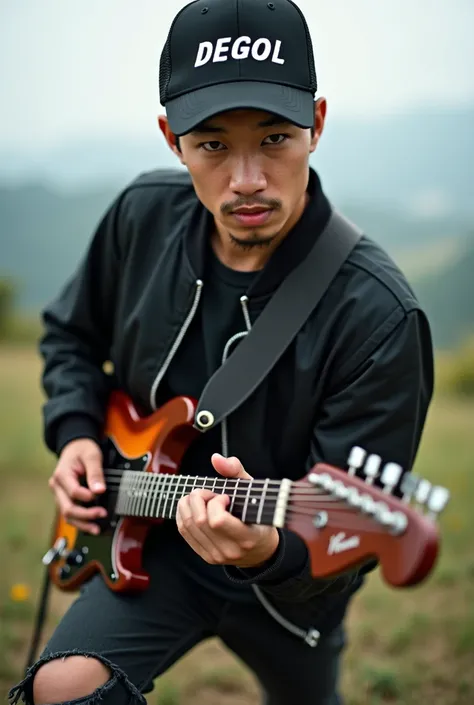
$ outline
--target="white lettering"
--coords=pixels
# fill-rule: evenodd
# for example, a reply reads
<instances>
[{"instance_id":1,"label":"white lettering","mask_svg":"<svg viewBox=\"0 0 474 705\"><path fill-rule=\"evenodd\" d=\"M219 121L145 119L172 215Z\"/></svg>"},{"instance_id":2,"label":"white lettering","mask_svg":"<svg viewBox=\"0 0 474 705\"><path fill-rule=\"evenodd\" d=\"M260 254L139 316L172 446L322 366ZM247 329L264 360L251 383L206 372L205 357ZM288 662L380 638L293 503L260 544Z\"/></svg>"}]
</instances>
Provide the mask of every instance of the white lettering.
<instances>
[{"instance_id":1,"label":"white lettering","mask_svg":"<svg viewBox=\"0 0 474 705\"><path fill-rule=\"evenodd\" d=\"M263 61L267 59L270 55L272 47L271 43L268 39L264 38L260 38L255 41L252 47L251 52L253 58L258 61ZM259 53L259 49L263 46L263 52Z\"/></svg>"},{"instance_id":2,"label":"white lettering","mask_svg":"<svg viewBox=\"0 0 474 705\"><path fill-rule=\"evenodd\" d=\"M224 38L219 38L216 43L216 46L213 58L213 62L219 62L226 61L228 57L224 54L228 53L229 47L225 45L231 41L231 37L226 37Z\"/></svg>"},{"instance_id":3,"label":"white lettering","mask_svg":"<svg viewBox=\"0 0 474 705\"><path fill-rule=\"evenodd\" d=\"M213 42L209 41L204 41L199 44L194 67L199 67L208 63L212 58L212 62L222 62L228 60L230 51L230 57L235 60L246 60L251 55L254 60L259 61L264 61L270 59L272 62L280 65L285 63L285 59L280 56L282 41L276 40L274 46L268 38L262 37L256 40L252 43L251 38L247 36L238 36L230 47L231 37L218 38L214 46Z\"/></svg>"},{"instance_id":4,"label":"white lettering","mask_svg":"<svg viewBox=\"0 0 474 705\"><path fill-rule=\"evenodd\" d=\"M212 54L213 48L213 44L209 41L204 41L199 44L197 55L195 61L194 67L202 66L207 63L210 59Z\"/></svg>"},{"instance_id":5,"label":"white lettering","mask_svg":"<svg viewBox=\"0 0 474 705\"><path fill-rule=\"evenodd\" d=\"M284 64L285 60L280 57L279 58L279 53L281 46L281 40L276 40L275 45L272 57L272 62L280 64Z\"/></svg>"},{"instance_id":6,"label":"white lettering","mask_svg":"<svg viewBox=\"0 0 474 705\"><path fill-rule=\"evenodd\" d=\"M251 38L247 36L241 36L233 43L232 48L231 55L233 59L238 60L247 59L250 52ZM243 44L248 45L242 47Z\"/></svg>"},{"instance_id":7,"label":"white lettering","mask_svg":"<svg viewBox=\"0 0 474 705\"><path fill-rule=\"evenodd\" d=\"M339 533L331 536L329 541L328 550L328 555L342 552L350 549L357 548L360 543L360 537L356 535L346 538L346 534L343 532L339 532Z\"/></svg>"}]
</instances>

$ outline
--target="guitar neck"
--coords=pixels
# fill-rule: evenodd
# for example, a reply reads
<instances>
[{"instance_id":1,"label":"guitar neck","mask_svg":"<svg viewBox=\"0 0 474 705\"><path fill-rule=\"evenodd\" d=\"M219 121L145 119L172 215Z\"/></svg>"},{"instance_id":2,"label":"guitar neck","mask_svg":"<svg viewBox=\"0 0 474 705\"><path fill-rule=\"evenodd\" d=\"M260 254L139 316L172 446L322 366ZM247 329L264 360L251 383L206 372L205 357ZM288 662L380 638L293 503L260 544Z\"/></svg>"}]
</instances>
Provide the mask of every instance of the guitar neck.
<instances>
[{"instance_id":1,"label":"guitar neck","mask_svg":"<svg viewBox=\"0 0 474 705\"><path fill-rule=\"evenodd\" d=\"M249 480L161 474L125 470L121 477L115 510L117 515L155 519L172 519L176 517L177 506L180 499L195 490L206 489L218 494L225 494L229 496L230 502L227 508L229 512L245 523L270 525L282 527L285 523L286 510L291 490L291 480Z\"/></svg>"}]
</instances>

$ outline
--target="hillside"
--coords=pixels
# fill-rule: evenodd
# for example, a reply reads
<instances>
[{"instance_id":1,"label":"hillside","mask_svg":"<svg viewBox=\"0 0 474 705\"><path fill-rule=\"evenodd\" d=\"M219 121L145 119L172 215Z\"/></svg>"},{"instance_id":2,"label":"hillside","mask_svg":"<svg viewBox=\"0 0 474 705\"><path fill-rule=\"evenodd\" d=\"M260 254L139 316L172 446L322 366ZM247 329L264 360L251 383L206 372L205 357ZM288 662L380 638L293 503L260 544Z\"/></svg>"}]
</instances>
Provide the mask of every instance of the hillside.
<instances>
[{"instance_id":1,"label":"hillside","mask_svg":"<svg viewBox=\"0 0 474 705\"><path fill-rule=\"evenodd\" d=\"M474 231L472 236L455 260L442 268L436 273L421 277L415 282L415 290L432 323L435 340L438 347L447 348L463 342L467 336L474 334Z\"/></svg>"},{"instance_id":2,"label":"hillside","mask_svg":"<svg viewBox=\"0 0 474 705\"><path fill-rule=\"evenodd\" d=\"M36 310L52 297L62 283L71 273L103 211L115 193L113 189L93 190L67 194L60 194L39 185L26 185L22 187L0 188L0 276L8 275L18 282L20 293L19 303L22 309Z\"/></svg>"},{"instance_id":3,"label":"hillside","mask_svg":"<svg viewBox=\"0 0 474 705\"><path fill-rule=\"evenodd\" d=\"M405 209L421 216L463 214L474 215L472 192L474 181L474 105L463 108L450 107L443 104L405 113L391 114L371 119L359 119L334 117L329 103L325 129L312 161L322 178L326 190L337 204L369 204L375 208ZM157 127L146 135L126 135L98 134L94 137L75 136L63 143L45 146L39 143L34 150L24 151L0 140L0 181L23 183L32 179L74 189L109 183L119 185L133 178L137 172L163 166L177 166L177 160L167 147Z\"/></svg>"},{"instance_id":4,"label":"hillside","mask_svg":"<svg viewBox=\"0 0 474 705\"><path fill-rule=\"evenodd\" d=\"M19 285L19 306L23 311L35 312L53 297L72 272L79 258L84 251L98 221L118 190L111 185L97 190L62 192L41 185L30 184L25 186L0 188L0 276L11 276ZM474 234L470 248L462 243L466 232L472 230L472 221L442 217L432 218L417 218L394 208L385 210L360 203L341 207L347 216L359 224L369 235L382 244L403 268L429 312L437 345L446 346L456 343L466 330L474 330Z\"/></svg>"}]
</instances>

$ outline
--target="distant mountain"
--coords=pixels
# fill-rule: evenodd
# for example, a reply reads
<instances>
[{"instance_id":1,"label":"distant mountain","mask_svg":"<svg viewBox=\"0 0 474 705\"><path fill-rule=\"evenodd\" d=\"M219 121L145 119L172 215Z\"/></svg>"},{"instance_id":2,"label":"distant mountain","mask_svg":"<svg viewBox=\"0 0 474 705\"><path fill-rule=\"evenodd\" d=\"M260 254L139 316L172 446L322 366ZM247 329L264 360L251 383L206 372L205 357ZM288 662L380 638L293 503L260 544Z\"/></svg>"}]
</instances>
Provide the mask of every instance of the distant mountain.
<instances>
[{"instance_id":1,"label":"distant mountain","mask_svg":"<svg viewBox=\"0 0 474 705\"><path fill-rule=\"evenodd\" d=\"M332 119L330 104L326 128L312 161L322 179L324 189L332 202L376 240L400 263L431 311L437 341L443 345L455 341L465 325L472 326L466 301L474 302L469 282L469 266L473 275L472 256L460 252L465 235L474 229L474 106L462 109L438 107L372 119ZM74 269L102 214L117 193L141 172L158 167L178 167L179 163L167 147L157 127L156 135L98 135L94 138L78 138L67 143L26 151L2 147L0 138L0 276L7 274L18 280L21 293L20 304L23 309L36 310L52 297Z\"/></svg>"},{"instance_id":2,"label":"distant mountain","mask_svg":"<svg viewBox=\"0 0 474 705\"><path fill-rule=\"evenodd\" d=\"M402 210L421 217L451 217L457 213L462 216L474 214L473 186L474 182L474 106L463 109L440 106L397 115L393 114L372 119L332 118L330 104L325 130L312 162L321 176L327 193L337 205L350 203L372 208ZM93 139L78 138L67 143L45 148L40 145L33 151L24 152L0 147L0 180L23 182L29 180L48 182L63 189L107 183L120 186L141 171L161 166L178 166L178 162L167 147L157 127L156 136L100 135Z\"/></svg>"},{"instance_id":3,"label":"distant mountain","mask_svg":"<svg viewBox=\"0 0 474 705\"><path fill-rule=\"evenodd\" d=\"M474 211L474 106L464 109L437 108L369 120L332 121L328 110L327 127L315 155L315 161L320 164L326 188L330 193L334 192L338 200L394 207L409 211L421 217L442 215L450 216L458 212L472 215Z\"/></svg>"},{"instance_id":4,"label":"distant mountain","mask_svg":"<svg viewBox=\"0 0 474 705\"><path fill-rule=\"evenodd\" d=\"M0 189L0 276L10 276L18 283L20 292L19 305L25 311L36 311L54 296L73 271L80 257L85 250L100 218L119 190L112 184L97 189L58 191L40 184L29 183L22 186L5 186ZM445 217L421 218L393 209L372 208L368 205L341 205L343 212L383 246L399 262L430 312L436 343L443 346L456 342L466 329L474 329L474 233L469 248L465 243L466 233L473 229L474 218L449 218Z\"/></svg>"}]
</instances>

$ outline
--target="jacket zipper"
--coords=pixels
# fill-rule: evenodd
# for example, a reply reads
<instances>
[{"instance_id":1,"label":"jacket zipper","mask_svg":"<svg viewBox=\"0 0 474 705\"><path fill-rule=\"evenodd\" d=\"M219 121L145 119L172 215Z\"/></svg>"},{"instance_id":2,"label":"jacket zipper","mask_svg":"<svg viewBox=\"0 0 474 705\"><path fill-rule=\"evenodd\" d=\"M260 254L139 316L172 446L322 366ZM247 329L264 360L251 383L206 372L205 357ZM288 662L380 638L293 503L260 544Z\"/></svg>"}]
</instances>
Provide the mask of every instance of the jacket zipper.
<instances>
[{"instance_id":1,"label":"jacket zipper","mask_svg":"<svg viewBox=\"0 0 474 705\"><path fill-rule=\"evenodd\" d=\"M231 346L238 340L246 336L251 329L251 322L248 309L248 297L243 295L240 299L242 307L245 322L247 330L234 334L227 342L224 348L222 359L222 364L224 364L228 356ZM228 457L228 431L227 420L225 417L221 423L221 436L222 454L224 457Z\"/></svg>"},{"instance_id":2,"label":"jacket zipper","mask_svg":"<svg viewBox=\"0 0 474 705\"><path fill-rule=\"evenodd\" d=\"M166 372L184 337L193 319L199 305L203 284L202 280L198 279L196 282L196 289L192 305L163 363L155 378L150 391L150 405L153 410L156 410L156 394L158 387Z\"/></svg>"},{"instance_id":3,"label":"jacket zipper","mask_svg":"<svg viewBox=\"0 0 474 705\"><path fill-rule=\"evenodd\" d=\"M257 598L272 618L288 631L294 635L302 639L305 643L311 647L316 647L319 641L320 636L320 632L316 629L312 627L306 630L294 624L281 615L265 596L261 590L257 585L251 585ZM247 330L239 332L231 337L227 342L224 348L222 359L222 364L224 364L228 356L231 346L238 340L248 335L252 327L248 307L248 296L242 296L240 300ZM227 418L224 418L221 423L221 432L222 454L227 458L229 453L228 440L228 431Z\"/></svg>"}]
</instances>

